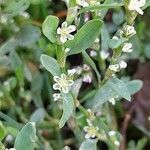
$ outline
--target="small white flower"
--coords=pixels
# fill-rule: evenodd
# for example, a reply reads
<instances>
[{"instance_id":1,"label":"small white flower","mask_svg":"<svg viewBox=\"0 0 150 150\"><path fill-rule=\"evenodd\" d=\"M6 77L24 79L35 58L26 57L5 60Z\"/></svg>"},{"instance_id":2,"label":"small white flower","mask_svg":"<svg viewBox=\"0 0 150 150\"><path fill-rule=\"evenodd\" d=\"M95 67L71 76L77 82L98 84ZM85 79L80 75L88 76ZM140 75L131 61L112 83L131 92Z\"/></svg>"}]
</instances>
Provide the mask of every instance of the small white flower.
<instances>
[{"instance_id":1,"label":"small white flower","mask_svg":"<svg viewBox=\"0 0 150 150\"><path fill-rule=\"evenodd\" d=\"M95 138L99 129L97 126L95 128L94 126L91 122L91 121L87 119L88 126L85 126L84 129L85 133L86 132L85 136L86 140L88 138Z\"/></svg>"},{"instance_id":2,"label":"small white flower","mask_svg":"<svg viewBox=\"0 0 150 150\"><path fill-rule=\"evenodd\" d=\"M65 52L68 53L70 50L70 48L65 48Z\"/></svg>"},{"instance_id":3,"label":"small white flower","mask_svg":"<svg viewBox=\"0 0 150 150\"><path fill-rule=\"evenodd\" d=\"M117 133L113 130L112 130L108 132L108 134L111 138L111 136L115 136L116 134Z\"/></svg>"},{"instance_id":4,"label":"small white flower","mask_svg":"<svg viewBox=\"0 0 150 150\"><path fill-rule=\"evenodd\" d=\"M68 75L71 76L72 76L76 73L76 69L70 69L68 70L67 71Z\"/></svg>"},{"instance_id":5,"label":"small white flower","mask_svg":"<svg viewBox=\"0 0 150 150\"><path fill-rule=\"evenodd\" d=\"M76 69L76 74L80 75L82 72L82 67L78 66L74 69Z\"/></svg>"},{"instance_id":6,"label":"small white flower","mask_svg":"<svg viewBox=\"0 0 150 150\"><path fill-rule=\"evenodd\" d=\"M127 63L125 61L121 60L119 63L120 69L125 68L127 67Z\"/></svg>"},{"instance_id":7,"label":"small white flower","mask_svg":"<svg viewBox=\"0 0 150 150\"><path fill-rule=\"evenodd\" d=\"M139 14L143 15L144 12L143 11L141 8L142 7L145 5L146 1L147 0L131 0L128 7L129 9L129 10L138 12Z\"/></svg>"},{"instance_id":8,"label":"small white flower","mask_svg":"<svg viewBox=\"0 0 150 150\"><path fill-rule=\"evenodd\" d=\"M133 51L132 46L132 44L130 43L125 43L123 46L122 51L124 52L128 52L129 53Z\"/></svg>"},{"instance_id":9,"label":"small white flower","mask_svg":"<svg viewBox=\"0 0 150 150\"><path fill-rule=\"evenodd\" d=\"M100 43L99 38L96 38L94 42L95 43L99 43L99 41Z\"/></svg>"},{"instance_id":10,"label":"small white flower","mask_svg":"<svg viewBox=\"0 0 150 150\"><path fill-rule=\"evenodd\" d=\"M75 25L71 25L67 27L67 22L63 22L61 28L59 27L57 30L57 34L61 35L60 36L60 40L63 44L64 43L68 40L73 40L74 38L74 36L69 33L76 31L74 30L76 30L76 26Z\"/></svg>"},{"instance_id":11,"label":"small white flower","mask_svg":"<svg viewBox=\"0 0 150 150\"><path fill-rule=\"evenodd\" d=\"M76 0L77 4L83 7L86 7L99 4L100 3L96 1L98 0Z\"/></svg>"},{"instance_id":12,"label":"small white flower","mask_svg":"<svg viewBox=\"0 0 150 150\"><path fill-rule=\"evenodd\" d=\"M6 14L2 14L0 17L0 23L7 24L8 19L8 15Z\"/></svg>"},{"instance_id":13,"label":"small white flower","mask_svg":"<svg viewBox=\"0 0 150 150\"><path fill-rule=\"evenodd\" d=\"M115 65L110 65L109 68L111 70L117 72L119 68L119 64L113 64Z\"/></svg>"},{"instance_id":14,"label":"small white flower","mask_svg":"<svg viewBox=\"0 0 150 150\"><path fill-rule=\"evenodd\" d=\"M96 57L97 56L97 52L93 50L90 51L90 56L92 57Z\"/></svg>"},{"instance_id":15,"label":"small white flower","mask_svg":"<svg viewBox=\"0 0 150 150\"><path fill-rule=\"evenodd\" d=\"M89 5L89 3L85 0L76 0L78 5L82 6L83 7L88 7Z\"/></svg>"},{"instance_id":16,"label":"small white flower","mask_svg":"<svg viewBox=\"0 0 150 150\"><path fill-rule=\"evenodd\" d=\"M56 90L62 91L64 93L68 93L69 92L69 88L73 85L74 81L70 79L67 79L67 78L66 74L62 73L64 74L61 74L61 77L57 76L53 76L55 77L53 78L56 83L53 85L53 89Z\"/></svg>"},{"instance_id":17,"label":"small white flower","mask_svg":"<svg viewBox=\"0 0 150 150\"><path fill-rule=\"evenodd\" d=\"M19 14L25 18L29 18L30 16L28 12L22 12Z\"/></svg>"},{"instance_id":18,"label":"small white flower","mask_svg":"<svg viewBox=\"0 0 150 150\"><path fill-rule=\"evenodd\" d=\"M90 66L86 64L83 65L83 70L86 71L90 71Z\"/></svg>"},{"instance_id":19,"label":"small white flower","mask_svg":"<svg viewBox=\"0 0 150 150\"><path fill-rule=\"evenodd\" d=\"M101 58L104 60L108 58L109 57L109 53L105 51L101 51L100 54Z\"/></svg>"},{"instance_id":20,"label":"small white flower","mask_svg":"<svg viewBox=\"0 0 150 150\"><path fill-rule=\"evenodd\" d=\"M133 26L126 25L123 30L123 33L127 36L132 36L136 34L136 32Z\"/></svg>"},{"instance_id":21,"label":"small white flower","mask_svg":"<svg viewBox=\"0 0 150 150\"><path fill-rule=\"evenodd\" d=\"M92 77L90 73L85 73L83 76L83 82L87 83L91 83L92 81Z\"/></svg>"},{"instance_id":22,"label":"small white flower","mask_svg":"<svg viewBox=\"0 0 150 150\"><path fill-rule=\"evenodd\" d=\"M117 36L113 36L112 39L118 40L119 38Z\"/></svg>"},{"instance_id":23,"label":"small white flower","mask_svg":"<svg viewBox=\"0 0 150 150\"><path fill-rule=\"evenodd\" d=\"M112 98L108 100L110 101L109 102L113 104L111 105L115 105L115 103L116 103L114 98Z\"/></svg>"},{"instance_id":24,"label":"small white flower","mask_svg":"<svg viewBox=\"0 0 150 150\"><path fill-rule=\"evenodd\" d=\"M120 146L120 142L117 140L115 140L114 143L117 147Z\"/></svg>"},{"instance_id":25,"label":"small white flower","mask_svg":"<svg viewBox=\"0 0 150 150\"><path fill-rule=\"evenodd\" d=\"M71 150L69 146L66 146L62 149L65 150Z\"/></svg>"},{"instance_id":26,"label":"small white flower","mask_svg":"<svg viewBox=\"0 0 150 150\"><path fill-rule=\"evenodd\" d=\"M58 101L61 100L61 94L59 93L54 93L53 95L54 101Z\"/></svg>"},{"instance_id":27,"label":"small white flower","mask_svg":"<svg viewBox=\"0 0 150 150\"><path fill-rule=\"evenodd\" d=\"M8 148L4 149L7 150L17 150L14 148L6 149Z\"/></svg>"}]
</instances>

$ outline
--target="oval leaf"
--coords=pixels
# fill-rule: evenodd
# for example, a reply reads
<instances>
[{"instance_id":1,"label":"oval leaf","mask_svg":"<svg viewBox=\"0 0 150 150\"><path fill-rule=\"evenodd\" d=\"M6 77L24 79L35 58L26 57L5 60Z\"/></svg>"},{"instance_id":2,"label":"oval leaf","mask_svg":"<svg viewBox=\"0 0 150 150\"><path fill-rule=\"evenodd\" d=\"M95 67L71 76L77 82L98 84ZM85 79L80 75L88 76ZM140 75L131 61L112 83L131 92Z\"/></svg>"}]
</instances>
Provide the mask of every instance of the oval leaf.
<instances>
[{"instance_id":1,"label":"oval leaf","mask_svg":"<svg viewBox=\"0 0 150 150\"><path fill-rule=\"evenodd\" d=\"M128 90L130 94L131 95L135 94L137 92L142 88L143 84L143 82L139 80L134 80L130 81L127 85Z\"/></svg>"},{"instance_id":2,"label":"oval leaf","mask_svg":"<svg viewBox=\"0 0 150 150\"><path fill-rule=\"evenodd\" d=\"M56 31L59 23L59 21L58 17L50 15L49 16L48 15L42 25L42 31L45 36L53 43L57 41L56 35Z\"/></svg>"},{"instance_id":3,"label":"oval leaf","mask_svg":"<svg viewBox=\"0 0 150 150\"><path fill-rule=\"evenodd\" d=\"M35 125L32 123L30 122L26 124L21 130L18 134L16 138L14 148L15 146L16 150L34 150L34 146L36 137L36 132Z\"/></svg>"},{"instance_id":4,"label":"oval leaf","mask_svg":"<svg viewBox=\"0 0 150 150\"><path fill-rule=\"evenodd\" d=\"M97 150L97 140L93 139L86 139L81 145L79 149L80 150Z\"/></svg>"},{"instance_id":5,"label":"oval leaf","mask_svg":"<svg viewBox=\"0 0 150 150\"><path fill-rule=\"evenodd\" d=\"M63 102L63 114L59 123L59 127L62 128L65 124L69 118L72 114L74 107L74 101L72 95L70 93L66 94L63 94L62 92Z\"/></svg>"},{"instance_id":6,"label":"oval leaf","mask_svg":"<svg viewBox=\"0 0 150 150\"><path fill-rule=\"evenodd\" d=\"M108 82L111 88L120 96L124 98L129 101L131 100L131 98L130 94L126 85L123 81L118 79L117 77L113 77L113 78L108 81L110 82Z\"/></svg>"},{"instance_id":7,"label":"oval leaf","mask_svg":"<svg viewBox=\"0 0 150 150\"><path fill-rule=\"evenodd\" d=\"M68 54L70 55L79 53L84 50L90 47L98 36L100 32L101 27L103 22L101 20L97 19L94 19L92 20L87 23L75 34L74 39L74 40L67 41L65 45L65 47L70 48L70 50Z\"/></svg>"},{"instance_id":8,"label":"oval leaf","mask_svg":"<svg viewBox=\"0 0 150 150\"><path fill-rule=\"evenodd\" d=\"M50 72L53 76L60 75L61 73L60 67L59 66L56 60L53 58L43 54L42 56L41 54L41 62L43 66L44 66L46 70Z\"/></svg>"}]
</instances>

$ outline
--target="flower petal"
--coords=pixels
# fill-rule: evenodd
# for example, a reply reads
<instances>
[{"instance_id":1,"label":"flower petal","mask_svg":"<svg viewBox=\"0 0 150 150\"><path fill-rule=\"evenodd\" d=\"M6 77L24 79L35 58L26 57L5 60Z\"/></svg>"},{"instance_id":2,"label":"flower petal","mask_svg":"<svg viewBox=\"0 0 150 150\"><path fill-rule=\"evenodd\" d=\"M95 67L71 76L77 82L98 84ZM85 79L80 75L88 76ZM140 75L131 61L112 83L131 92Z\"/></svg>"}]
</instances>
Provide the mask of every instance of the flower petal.
<instances>
[{"instance_id":1,"label":"flower petal","mask_svg":"<svg viewBox=\"0 0 150 150\"><path fill-rule=\"evenodd\" d=\"M57 83L56 82L53 86L53 89L56 90L61 90L61 88L59 84Z\"/></svg>"},{"instance_id":2,"label":"flower petal","mask_svg":"<svg viewBox=\"0 0 150 150\"><path fill-rule=\"evenodd\" d=\"M54 76L53 79L55 82L58 82L62 79L58 76Z\"/></svg>"},{"instance_id":3,"label":"flower petal","mask_svg":"<svg viewBox=\"0 0 150 150\"><path fill-rule=\"evenodd\" d=\"M67 41L67 37L65 35L61 35L60 37L60 41L63 43L65 43Z\"/></svg>"},{"instance_id":4,"label":"flower petal","mask_svg":"<svg viewBox=\"0 0 150 150\"><path fill-rule=\"evenodd\" d=\"M63 93L67 94L69 92L69 88L67 86L63 86L62 89Z\"/></svg>"},{"instance_id":5,"label":"flower petal","mask_svg":"<svg viewBox=\"0 0 150 150\"><path fill-rule=\"evenodd\" d=\"M74 36L70 34L67 34L66 37L68 40L73 40L74 38Z\"/></svg>"},{"instance_id":6,"label":"flower petal","mask_svg":"<svg viewBox=\"0 0 150 150\"><path fill-rule=\"evenodd\" d=\"M68 32L70 33L75 31L76 30L76 26L74 25L70 25L67 29Z\"/></svg>"},{"instance_id":7,"label":"flower petal","mask_svg":"<svg viewBox=\"0 0 150 150\"><path fill-rule=\"evenodd\" d=\"M57 34L61 34L61 29L60 26L57 30Z\"/></svg>"},{"instance_id":8,"label":"flower petal","mask_svg":"<svg viewBox=\"0 0 150 150\"><path fill-rule=\"evenodd\" d=\"M67 22L66 21L62 23L61 27L63 28L67 28Z\"/></svg>"}]
</instances>

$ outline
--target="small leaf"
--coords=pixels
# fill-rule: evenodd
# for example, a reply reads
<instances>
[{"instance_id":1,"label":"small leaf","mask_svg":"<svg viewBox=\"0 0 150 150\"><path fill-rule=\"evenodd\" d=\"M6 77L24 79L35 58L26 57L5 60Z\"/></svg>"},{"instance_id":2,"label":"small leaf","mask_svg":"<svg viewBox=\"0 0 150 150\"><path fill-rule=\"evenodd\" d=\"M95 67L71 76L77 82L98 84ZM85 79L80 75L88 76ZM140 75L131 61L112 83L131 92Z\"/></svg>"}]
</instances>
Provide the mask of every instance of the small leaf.
<instances>
[{"instance_id":1,"label":"small leaf","mask_svg":"<svg viewBox=\"0 0 150 150\"><path fill-rule=\"evenodd\" d=\"M1 56L6 54L10 52L10 51L14 51L15 50L17 45L15 39L11 39L7 41L0 47L0 54Z\"/></svg>"},{"instance_id":2,"label":"small leaf","mask_svg":"<svg viewBox=\"0 0 150 150\"><path fill-rule=\"evenodd\" d=\"M70 50L68 54L71 55L79 53L84 50L90 47L93 43L100 33L100 30L103 22L101 20L97 19L94 19L88 22L75 34L74 39L75 40L70 40L66 42L65 47L70 48Z\"/></svg>"},{"instance_id":3,"label":"small leaf","mask_svg":"<svg viewBox=\"0 0 150 150\"><path fill-rule=\"evenodd\" d=\"M77 98L81 87L82 85L82 78L75 80L73 85L71 89L72 92L75 98L76 97Z\"/></svg>"},{"instance_id":4,"label":"small leaf","mask_svg":"<svg viewBox=\"0 0 150 150\"><path fill-rule=\"evenodd\" d=\"M16 39L17 42L19 46L23 47L31 45L35 43L40 38L41 32L39 28L31 25L27 25L25 26L24 26L21 28L19 33L17 34Z\"/></svg>"},{"instance_id":5,"label":"small leaf","mask_svg":"<svg viewBox=\"0 0 150 150\"><path fill-rule=\"evenodd\" d=\"M97 150L97 140L95 139L86 139L81 145L79 149L80 150Z\"/></svg>"},{"instance_id":6,"label":"small leaf","mask_svg":"<svg viewBox=\"0 0 150 150\"><path fill-rule=\"evenodd\" d=\"M94 106L93 107L95 111L99 109L102 105L110 99L116 97L118 94L110 87L109 82L106 82L104 86L100 87L98 91L97 91L95 96L94 99Z\"/></svg>"},{"instance_id":7,"label":"small leaf","mask_svg":"<svg viewBox=\"0 0 150 150\"><path fill-rule=\"evenodd\" d=\"M22 12L23 12L29 7L30 3L30 1L28 0L21 0L17 1L10 1L5 9L6 14L7 13L12 17L13 17L21 13Z\"/></svg>"},{"instance_id":8,"label":"small leaf","mask_svg":"<svg viewBox=\"0 0 150 150\"><path fill-rule=\"evenodd\" d=\"M0 124L0 141L2 141L6 134L6 130L1 121Z\"/></svg>"},{"instance_id":9,"label":"small leaf","mask_svg":"<svg viewBox=\"0 0 150 150\"><path fill-rule=\"evenodd\" d=\"M114 77L108 81L109 84L112 89L120 96L124 98L129 101L131 100L130 94L126 85L123 81L118 79L119 78Z\"/></svg>"},{"instance_id":10,"label":"small leaf","mask_svg":"<svg viewBox=\"0 0 150 150\"><path fill-rule=\"evenodd\" d=\"M72 115L74 107L74 101L72 96L71 93L65 94L62 93L63 103L63 114L59 123L59 127L62 128L65 124L71 115Z\"/></svg>"},{"instance_id":11,"label":"small leaf","mask_svg":"<svg viewBox=\"0 0 150 150\"><path fill-rule=\"evenodd\" d=\"M34 146L36 138L36 132L35 125L32 123L30 122L28 123L21 129L16 138L14 148L15 146L16 150L34 150Z\"/></svg>"},{"instance_id":12,"label":"small leaf","mask_svg":"<svg viewBox=\"0 0 150 150\"><path fill-rule=\"evenodd\" d=\"M127 85L128 90L131 96L132 95L136 93L142 88L143 84L143 82L139 80L134 80L130 81Z\"/></svg>"},{"instance_id":13,"label":"small leaf","mask_svg":"<svg viewBox=\"0 0 150 150\"><path fill-rule=\"evenodd\" d=\"M127 39L123 38L119 39L110 39L108 40L108 44L109 48L115 49L122 45L126 40L127 42Z\"/></svg>"},{"instance_id":14,"label":"small leaf","mask_svg":"<svg viewBox=\"0 0 150 150\"><path fill-rule=\"evenodd\" d=\"M59 21L58 17L50 15L49 16L48 15L42 25L42 30L44 35L53 43L57 41L56 35L56 31L58 27Z\"/></svg>"},{"instance_id":15,"label":"small leaf","mask_svg":"<svg viewBox=\"0 0 150 150\"><path fill-rule=\"evenodd\" d=\"M41 57L41 62L43 66L44 66L46 70L50 72L53 76L57 76L61 74L61 71L59 66L56 60L53 58L49 56L42 54Z\"/></svg>"},{"instance_id":16,"label":"small leaf","mask_svg":"<svg viewBox=\"0 0 150 150\"><path fill-rule=\"evenodd\" d=\"M33 114L32 114L30 118L30 122L34 122L38 124L39 123L40 123L44 120L45 114L45 112L43 108L38 108L38 110L37 108Z\"/></svg>"},{"instance_id":17,"label":"small leaf","mask_svg":"<svg viewBox=\"0 0 150 150\"><path fill-rule=\"evenodd\" d=\"M90 6L85 8L82 8L79 12L79 14L92 10L97 10L106 9L119 7L123 6L123 3L113 3L115 2L111 3L105 4Z\"/></svg>"}]
</instances>

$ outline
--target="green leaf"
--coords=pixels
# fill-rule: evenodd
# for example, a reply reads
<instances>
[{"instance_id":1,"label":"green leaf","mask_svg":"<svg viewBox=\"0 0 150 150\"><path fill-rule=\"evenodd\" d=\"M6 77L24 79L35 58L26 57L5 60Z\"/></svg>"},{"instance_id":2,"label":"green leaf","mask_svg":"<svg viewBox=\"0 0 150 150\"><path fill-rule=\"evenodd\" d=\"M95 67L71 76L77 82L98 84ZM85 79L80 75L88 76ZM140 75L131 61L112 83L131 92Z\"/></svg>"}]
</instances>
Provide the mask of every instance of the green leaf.
<instances>
[{"instance_id":1,"label":"green leaf","mask_svg":"<svg viewBox=\"0 0 150 150\"><path fill-rule=\"evenodd\" d=\"M104 4L91 6L84 8L81 9L78 14L79 14L89 11L93 10L97 10L106 9L119 7L123 6L123 3L116 3L112 2L114 3Z\"/></svg>"},{"instance_id":2,"label":"green leaf","mask_svg":"<svg viewBox=\"0 0 150 150\"><path fill-rule=\"evenodd\" d=\"M50 72L53 76L58 76L62 73L61 72L60 68L56 60L53 58L43 54L41 56L41 62L43 66L44 66L46 70Z\"/></svg>"},{"instance_id":3,"label":"green leaf","mask_svg":"<svg viewBox=\"0 0 150 150\"><path fill-rule=\"evenodd\" d=\"M134 80L130 81L127 85L128 90L131 96L132 95L136 93L142 88L143 84L143 82L139 80Z\"/></svg>"},{"instance_id":4,"label":"green leaf","mask_svg":"<svg viewBox=\"0 0 150 150\"><path fill-rule=\"evenodd\" d=\"M48 15L42 25L42 30L44 35L53 43L57 41L56 35L56 31L58 27L59 21L58 17L50 15L49 16Z\"/></svg>"},{"instance_id":5,"label":"green leaf","mask_svg":"<svg viewBox=\"0 0 150 150\"><path fill-rule=\"evenodd\" d=\"M75 80L73 85L71 89L71 91L75 98L77 98L81 87L82 85L82 78L78 78L80 79Z\"/></svg>"},{"instance_id":6,"label":"green leaf","mask_svg":"<svg viewBox=\"0 0 150 150\"><path fill-rule=\"evenodd\" d=\"M34 150L34 148L36 137L36 132L35 125L32 123L30 122L28 123L21 129L16 138L14 146L16 149L17 150Z\"/></svg>"},{"instance_id":7,"label":"green leaf","mask_svg":"<svg viewBox=\"0 0 150 150\"><path fill-rule=\"evenodd\" d=\"M42 107L43 105L41 94L43 86L43 79L41 74L39 73L37 73L33 75L33 77L31 85L31 92L32 98L37 108L38 107Z\"/></svg>"},{"instance_id":8,"label":"green leaf","mask_svg":"<svg viewBox=\"0 0 150 150\"><path fill-rule=\"evenodd\" d=\"M0 141L2 141L6 134L6 130L1 121L0 124Z\"/></svg>"},{"instance_id":9,"label":"green leaf","mask_svg":"<svg viewBox=\"0 0 150 150\"><path fill-rule=\"evenodd\" d=\"M28 25L24 26L21 28L19 33L17 34L16 39L17 42L19 46L23 47L32 45L33 44L40 38L41 34L41 32L39 28L31 25Z\"/></svg>"},{"instance_id":10,"label":"green leaf","mask_svg":"<svg viewBox=\"0 0 150 150\"><path fill-rule=\"evenodd\" d=\"M12 17L13 17L19 14L24 11L29 7L30 3L30 1L28 0L19 0L17 1L10 1L5 9L6 14L7 13Z\"/></svg>"},{"instance_id":11,"label":"green leaf","mask_svg":"<svg viewBox=\"0 0 150 150\"><path fill-rule=\"evenodd\" d=\"M79 149L80 150L97 150L97 140L95 139L86 139L81 145Z\"/></svg>"},{"instance_id":12,"label":"green leaf","mask_svg":"<svg viewBox=\"0 0 150 150\"><path fill-rule=\"evenodd\" d=\"M19 55L14 51L11 51L9 56L11 63L11 67L13 71L14 71L19 82L20 86L23 86L24 82L23 67L23 64L21 59Z\"/></svg>"},{"instance_id":13,"label":"green leaf","mask_svg":"<svg viewBox=\"0 0 150 150\"><path fill-rule=\"evenodd\" d=\"M126 41L128 40L124 38L120 38L122 39L112 39L108 40L108 44L109 48L114 49L118 48L120 46Z\"/></svg>"},{"instance_id":14,"label":"green leaf","mask_svg":"<svg viewBox=\"0 0 150 150\"><path fill-rule=\"evenodd\" d=\"M144 44L144 53L147 58L150 59L150 44Z\"/></svg>"},{"instance_id":15,"label":"green leaf","mask_svg":"<svg viewBox=\"0 0 150 150\"><path fill-rule=\"evenodd\" d=\"M2 144L0 140L0 148L1 150L5 150L5 148L3 144Z\"/></svg>"},{"instance_id":16,"label":"green leaf","mask_svg":"<svg viewBox=\"0 0 150 150\"><path fill-rule=\"evenodd\" d=\"M62 128L65 124L71 115L72 115L74 107L74 101L72 96L71 93L65 94L62 93L63 103L63 113L61 119L59 123L59 127Z\"/></svg>"},{"instance_id":17,"label":"green leaf","mask_svg":"<svg viewBox=\"0 0 150 150\"><path fill-rule=\"evenodd\" d=\"M11 51L14 51L15 50L17 45L15 39L11 39L7 41L0 47L0 54L1 56L6 54Z\"/></svg>"},{"instance_id":18,"label":"green leaf","mask_svg":"<svg viewBox=\"0 0 150 150\"><path fill-rule=\"evenodd\" d=\"M116 97L118 95L110 86L109 82L107 82L103 85L105 86L100 87L98 91L97 91L95 96L94 97L94 103L93 107L95 111L99 109L102 105L110 99Z\"/></svg>"},{"instance_id":19,"label":"green leaf","mask_svg":"<svg viewBox=\"0 0 150 150\"><path fill-rule=\"evenodd\" d=\"M43 121L45 116L45 112L43 108L39 108L35 110L33 114L32 114L30 118L30 122L32 122L39 123Z\"/></svg>"},{"instance_id":20,"label":"green leaf","mask_svg":"<svg viewBox=\"0 0 150 150\"><path fill-rule=\"evenodd\" d=\"M120 96L124 98L129 101L131 100L131 98L130 94L128 90L128 88L124 82L116 77L112 77L108 82L111 88Z\"/></svg>"},{"instance_id":21,"label":"green leaf","mask_svg":"<svg viewBox=\"0 0 150 150\"><path fill-rule=\"evenodd\" d=\"M100 33L100 30L103 23L101 20L97 19L94 19L88 22L75 34L74 39L75 40L70 40L65 43L65 47L70 48L70 50L68 54L71 55L79 53L84 50L90 47L93 43Z\"/></svg>"},{"instance_id":22,"label":"green leaf","mask_svg":"<svg viewBox=\"0 0 150 150\"><path fill-rule=\"evenodd\" d=\"M88 54L84 51L83 50L82 54L88 64L92 67L96 74L99 82L100 84L100 81L101 77L98 70L97 69L96 65L95 64Z\"/></svg>"}]
</instances>

